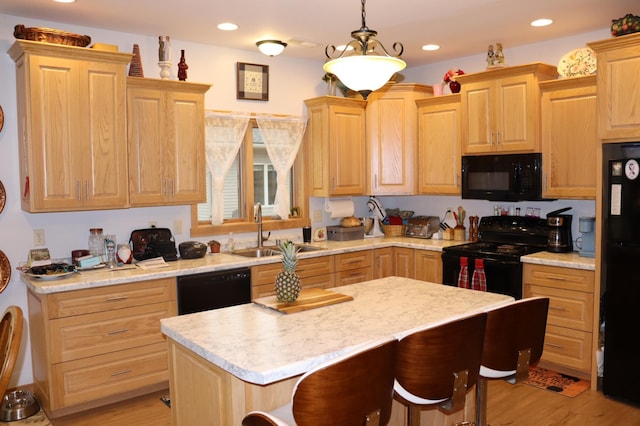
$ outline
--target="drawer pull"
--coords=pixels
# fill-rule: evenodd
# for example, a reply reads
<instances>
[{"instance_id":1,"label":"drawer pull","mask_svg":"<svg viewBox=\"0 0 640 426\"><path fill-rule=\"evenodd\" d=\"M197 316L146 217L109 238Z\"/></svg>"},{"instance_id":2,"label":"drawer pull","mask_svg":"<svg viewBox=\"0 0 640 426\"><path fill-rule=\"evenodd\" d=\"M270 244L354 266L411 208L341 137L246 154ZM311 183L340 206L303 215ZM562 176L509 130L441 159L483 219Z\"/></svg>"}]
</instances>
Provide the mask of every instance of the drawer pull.
<instances>
[{"instance_id":1,"label":"drawer pull","mask_svg":"<svg viewBox=\"0 0 640 426\"><path fill-rule=\"evenodd\" d=\"M129 369L126 370L124 370L112 373L111 376L113 377L130 373L133 371Z\"/></svg>"},{"instance_id":2,"label":"drawer pull","mask_svg":"<svg viewBox=\"0 0 640 426\"><path fill-rule=\"evenodd\" d=\"M564 346L550 343L545 343L545 346L547 346L558 349L564 349Z\"/></svg>"},{"instance_id":3,"label":"drawer pull","mask_svg":"<svg viewBox=\"0 0 640 426\"><path fill-rule=\"evenodd\" d=\"M552 306L550 304L549 309L550 309L558 311L565 311L565 308L564 307Z\"/></svg>"},{"instance_id":4,"label":"drawer pull","mask_svg":"<svg viewBox=\"0 0 640 426\"><path fill-rule=\"evenodd\" d=\"M122 296L110 296L106 298L106 301L109 302L120 301L128 299L128 297L126 296Z\"/></svg>"},{"instance_id":5,"label":"drawer pull","mask_svg":"<svg viewBox=\"0 0 640 426\"><path fill-rule=\"evenodd\" d=\"M547 275L547 278L552 280L561 281L566 281L566 277L560 276L551 275Z\"/></svg>"},{"instance_id":6,"label":"drawer pull","mask_svg":"<svg viewBox=\"0 0 640 426\"><path fill-rule=\"evenodd\" d=\"M118 330L110 331L106 334L110 335L114 335L126 333L130 330L125 328Z\"/></svg>"}]
</instances>

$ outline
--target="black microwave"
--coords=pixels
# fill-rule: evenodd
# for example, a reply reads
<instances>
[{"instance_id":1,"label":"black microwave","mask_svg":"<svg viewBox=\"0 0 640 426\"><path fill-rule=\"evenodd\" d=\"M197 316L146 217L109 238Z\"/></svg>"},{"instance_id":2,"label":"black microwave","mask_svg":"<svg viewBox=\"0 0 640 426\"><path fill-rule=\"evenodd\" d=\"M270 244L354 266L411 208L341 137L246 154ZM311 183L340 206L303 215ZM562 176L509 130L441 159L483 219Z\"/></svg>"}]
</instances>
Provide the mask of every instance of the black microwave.
<instances>
[{"instance_id":1,"label":"black microwave","mask_svg":"<svg viewBox=\"0 0 640 426\"><path fill-rule=\"evenodd\" d=\"M542 173L542 158L541 153L527 153L523 154L513 154L466 156L462 156L462 199L480 199L494 201L542 201Z\"/></svg>"}]
</instances>

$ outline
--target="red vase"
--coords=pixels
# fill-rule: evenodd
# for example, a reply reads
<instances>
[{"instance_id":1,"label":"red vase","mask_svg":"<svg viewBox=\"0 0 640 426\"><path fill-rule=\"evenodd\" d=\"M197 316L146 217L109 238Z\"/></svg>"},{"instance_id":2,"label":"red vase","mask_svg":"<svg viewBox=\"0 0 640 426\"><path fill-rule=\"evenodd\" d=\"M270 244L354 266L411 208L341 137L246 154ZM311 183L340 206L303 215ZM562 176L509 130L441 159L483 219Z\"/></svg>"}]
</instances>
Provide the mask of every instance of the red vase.
<instances>
[{"instance_id":1,"label":"red vase","mask_svg":"<svg viewBox=\"0 0 640 426\"><path fill-rule=\"evenodd\" d=\"M461 86L459 82L455 81L451 81L449 84L449 87L451 91L451 93L459 93L460 91Z\"/></svg>"}]
</instances>

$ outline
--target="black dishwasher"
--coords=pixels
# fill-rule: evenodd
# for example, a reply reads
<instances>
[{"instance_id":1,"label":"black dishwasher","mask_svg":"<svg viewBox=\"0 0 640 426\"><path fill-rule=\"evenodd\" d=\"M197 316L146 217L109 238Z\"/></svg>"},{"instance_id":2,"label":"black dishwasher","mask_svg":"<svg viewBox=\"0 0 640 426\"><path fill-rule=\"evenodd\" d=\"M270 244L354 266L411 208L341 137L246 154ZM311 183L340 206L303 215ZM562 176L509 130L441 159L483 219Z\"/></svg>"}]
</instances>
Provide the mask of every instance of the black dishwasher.
<instances>
[{"instance_id":1,"label":"black dishwasher","mask_svg":"<svg viewBox=\"0 0 640 426\"><path fill-rule=\"evenodd\" d=\"M236 269L181 276L177 277L178 314L181 315L233 306L251 302L251 273L249 267Z\"/></svg>"}]
</instances>

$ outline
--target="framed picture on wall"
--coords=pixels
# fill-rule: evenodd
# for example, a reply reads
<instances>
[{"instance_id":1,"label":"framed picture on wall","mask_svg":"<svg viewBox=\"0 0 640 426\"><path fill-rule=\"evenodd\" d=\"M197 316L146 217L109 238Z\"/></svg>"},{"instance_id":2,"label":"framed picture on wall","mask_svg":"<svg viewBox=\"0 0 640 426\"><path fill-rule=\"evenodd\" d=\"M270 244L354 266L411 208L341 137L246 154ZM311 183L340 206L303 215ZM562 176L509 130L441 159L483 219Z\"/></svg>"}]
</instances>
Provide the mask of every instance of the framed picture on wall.
<instances>
[{"instance_id":1,"label":"framed picture on wall","mask_svg":"<svg viewBox=\"0 0 640 426\"><path fill-rule=\"evenodd\" d=\"M268 65L251 64L238 62L237 65L237 99L246 100L252 100L269 101L269 69Z\"/></svg>"}]
</instances>

